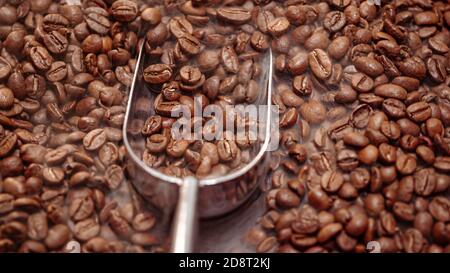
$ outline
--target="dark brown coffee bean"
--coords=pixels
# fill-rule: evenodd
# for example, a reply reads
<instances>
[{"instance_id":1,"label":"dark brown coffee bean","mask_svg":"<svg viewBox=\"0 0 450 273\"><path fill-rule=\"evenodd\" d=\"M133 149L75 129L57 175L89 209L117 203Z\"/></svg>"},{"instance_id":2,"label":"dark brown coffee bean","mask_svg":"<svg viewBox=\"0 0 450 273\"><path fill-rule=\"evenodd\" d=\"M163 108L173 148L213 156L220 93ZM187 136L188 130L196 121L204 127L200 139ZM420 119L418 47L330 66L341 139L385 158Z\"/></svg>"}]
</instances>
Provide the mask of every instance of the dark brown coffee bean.
<instances>
[{"instance_id":1,"label":"dark brown coffee bean","mask_svg":"<svg viewBox=\"0 0 450 273\"><path fill-rule=\"evenodd\" d=\"M433 198L429 205L428 209L431 214L437 221L441 221L445 222L449 221L450 217L450 201L446 198L442 196L438 196Z\"/></svg>"},{"instance_id":2,"label":"dark brown coffee bean","mask_svg":"<svg viewBox=\"0 0 450 273\"><path fill-rule=\"evenodd\" d=\"M303 145L299 144L294 144L290 146L288 150L289 155L295 159L300 163L304 163L306 161L307 157L307 150Z\"/></svg>"},{"instance_id":3,"label":"dark brown coffee bean","mask_svg":"<svg viewBox=\"0 0 450 273\"><path fill-rule=\"evenodd\" d=\"M141 16L142 19L152 25L156 25L157 24L161 21L161 10L157 7L149 7L142 11Z\"/></svg>"},{"instance_id":4,"label":"dark brown coffee bean","mask_svg":"<svg viewBox=\"0 0 450 273\"><path fill-rule=\"evenodd\" d=\"M426 168L418 171L414 174L414 187L416 194L423 196L429 196L435 190L436 184L436 177L435 173L433 169Z\"/></svg>"},{"instance_id":5,"label":"dark brown coffee bean","mask_svg":"<svg viewBox=\"0 0 450 273\"><path fill-rule=\"evenodd\" d=\"M343 228L341 224L339 223L332 223L325 226L321 229L320 230L317 235L317 241L321 243L323 243L329 240L335 236L340 233L340 232Z\"/></svg>"},{"instance_id":6,"label":"dark brown coffee bean","mask_svg":"<svg viewBox=\"0 0 450 273\"><path fill-rule=\"evenodd\" d=\"M406 116L406 105L399 100L390 98L389 99L385 99L382 104L383 111L389 116L395 119L402 118Z\"/></svg>"},{"instance_id":7,"label":"dark brown coffee bean","mask_svg":"<svg viewBox=\"0 0 450 273\"><path fill-rule=\"evenodd\" d=\"M23 31L18 30L14 31L11 31L6 38L3 43L4 46L9 52L17 54L18 53L22 50L25 44L25 32Z\"/></svg>"},{"instance_id":8,"label":"dark brown coffee bean","mask_svg":"<svg viewBox=\"0 0 450 273\"><path fill-rule=\"evenodd\" d=\"M186 34L192 34L193 32L193 28L190 22L184 17L174 17L170 19L169 24L169 28L171 32L176 38L180 38Z\"/></svg>"},{"instance_id":9,"label":"dark brown coffee bean","mask_svg":"<svg viewBox=\"0 0 450 273\"><path fill-rule=\"evenodd\" d=\"M316 77L323 80L329 78L331 74L332 70L332 64L330 59L328 55L324 50L320 49L314 49L308 56L309 64L310 68Z\"/></svg>"},{"instance_id":10,"label":"dark brown coffee bean","mask_svg":"<svg viewBox=\"0 0 450 273\"><path fill-rule=\"evenodd\" d=\"M377 216L385 209L384 200L383 196L380 194L368 194L364 200L364 205L369 214L373 216Z\"/></svg>"},{"instance_id":11,"label":"dark brown coffee bean","mask_svg":"<svg viewBox=\"0 0 450 273\"><path fill-rule=\"evenodd\" d=\"M4 110L5 109L9 109L13 106L14 102L14 95L11 89L10 89L6 87L0 87L0 109Z\"/></svg>"},{"instance_id":12,"label":"dark brown coffee bean","mask_svg":"<svg viewBox=\"0 0 450 273\"><path fill-rule=\"evenodd\" d=\"M71 236L69 228L67 226L60 224L58 224L49 229L47 237L45 239L45 245L50 249L58 249L65 245L69 240Z\"/></svg>"},{"instance_id":13,"label":"dark brown coffee bean","mask_svg":"<svg viewBox=\"0 0 450 273\"><path fill-rule=\"evenodd\" d=\"M396 221L393 215L385 210L380 213L378 222L377 223L378 227L377 228L379 233L383 234L392 235L396 232L397 225Z\"/></svg>"},{"instance_id":14,"label":"dark brown coffee bean","mask_svg":"<svg viewBox=\"0 0 450 273\"><path fill-rule=\"evenodd\" d=\"M221 55L221 61L227 71L231 73L237 73L239 70L239 61L236 53L233 48L233 47L230 46L226 46L222 48Z\"/></svg>"},{"instance_id":15,"label":"dark brown coffee bean","mask_svg":"<svg viewBox=\"0 0 450 273\"><path fill-rule=\"evenodd\" d=\"M61 61L55 61L57 62L53 62L51 66L47 72L46 73L46 77L49 81L53 82L62 81L67 75L67 67L65 63Z\"/></svg>"},{"instance_id":16,"label":"dark brown coffee bean","mask_svg":"<svg viewBox=\"0 0 450 273\"><path fill-rule=\"evenodd\" d=\"M226 22L239 25L244 24L251 19L251 13L247 9L240 7L222 7L217 9L217 17L222 20Z\"/></svg>"},{"instance_id":17,"label":"dark brown coffee bean","mask_svg":"<svg viewBox=\"0 0 450 273\"><path fill-rule=\"evenodd\" d=\"M292 83L293 89L295 93L301 96L309 96L312 92L312 81L307 76L303 75L299 76L295 76Z\"/></svg>"},{"instance_id":18,"label":"dark brown coffee bean","mask_svg":"<svg viewBox=\"0 0 450 273\"><path fill-rule=\"evenodd\" d=\"M106 183L109 189L112 190L116 189L120 186L124 179L124 175L123 171L121 167L115 164L111 164L106 170L105 175Z\"/></svg>"},{"instance_id":19,"label":"dark brown coffee bean","mask_svg":"<svg viewBox=\"0 0 450 273\"><path fill-rule=\"evenodd\" d=\"M63 181L64 177L64 171L62 168L58 167L47 167L43 169L42 174L42 175L44 179L47 183L48 185L52 186L56 185L60 185Z\"/></svg>"},{"instance_id":20,"label":"dark brown coffee bean","mask_svg":"<svg viewBox=\"0 0 450 273\"><path fill-rule=\"evenodd\" d=\"M297 108L290 108L290 109L286 111L283 115L280 120L280 125L282 128L286 128L291 127L296 124L296 123L298 119L298 113L296 109Z\"/></svg>"},{"instance_id":21,"label":"dark brown coffee bean","mask_svg":"<svg viewBox=\"0 0 450 273\"><path fill-rule=\"evenodd\" d=\"M428 11L423 11L425 12L420 12L415 14L414 16L414 20L417 25L430 25L435 24L439 21L438 17L434 12Z\"/></svg>"},{"instance_id":22,"label":"dark brown coffee bean","mask_svg":"<svg viewBox=\"0 0 450 273\"><path fill-rule=\"evenodd\" d=\"M415 157L409 154L402 154L397 157L396 163L396 167L399 172L404 175L412 174L416 169L417 165L417 163Z\"/></svg>"},{"instance_id":23,"label":"dark brown coffee bean","mask_svg":"<svg viewBox=\"0 0 450 273\"><path fill-rule=\"evenodd\" d=\"M60 54L65 53L68 47L68 42L65 36L63 36L60 32L56 31L53 31L49 33L45 35L44 35L43 39L44 43L49 51L55 54Z\"/></svg>"},{"instance_id":24,"label":"dark brown coffee bean","mask_svg":"<svg viewBox=\"0 0 450 273\"><path fill-rule=\"evenodd\" d=\"M374 83L372 79L366 75L362 73L356 73L352 75L351 82L351 86L356 90L359 92L364 92L362 93L369 92L374 87Z\"/></svg>"},{"instance_id":25,"label":"dark brown coffee bean","mask_svg":"<svg viewBox=\"0 0 450 273\"><path fill-rule=\"evenodd\" d=\"M393 211L395 216L400 220L410 222L414 220L415 216L414 206L412 204L408 204L401 202L395 202L393 206Z\"/></svg>"},{"instance_id":26,"label":"dark brown coffee bean","mask_svg":"<svg viewBox=\"0 0 450 273\"><path fill-rule=\"evenodd\" d=\"M378 157L378 150L376 147L376 146L370 144L366 146L358 152L358 159L363 163L369 165L371 165L376 162L376 161Z\"/></svg>"},{"instance_id":27,"label":"dark brown coffee bean","mask_svg":"<svg viewBox=\"0 0 450 273\"><path fill-rule=\"evenodd\" d=\"M159 153L165 150L167 145L169 141L169 139L165 136L161 134L154 134L147 138L146 147L151 153Z\"/></svg>"},{"instance_id":28,"label":"dark brown coffee bean","mask_svg":"<svg viewBox=\"0 0 450 273\"><path fill-rule=\"evenodd\" d=\"M88 219L83 220L76 223L73 230L74 234L74 235L77 239L82 241L86 241L95 237L100 233L100 225L93 219L92 218L88 218Z\"/></svg>"},{"instance_id":29,"label":"dark brown coffee bean","mask_svg":"<svg viewBox=\"0 0 450 273\"><path fill-rule=\"evenodd\" d=\"M220 140L217 144L217 150L219 157L222 162L229 162L235 160L240 152L240 151L236 144L233 140Z\"/></svg>"},{"instance_id":30,"label":"dark brown coffee bean","mask_svg":"<svg viewBox=\"0 0 450 273\"><path fill-rule=\"evenodd\" d=\"M342 185L344 181L343 177L341 173L336 171L329 171L325 172L321 179L321 185L324 191L329 192L335 192L339 190L339 189Z\"/></svg>"},{"instance_id":31,"label":"dark brown coffee bean","mask_svg":"<svg viewBox=\"0 0 450 273\"><path fill-rule=\"evenodd\" d=\"M86 22L89 28L95 32L102 35L107 34L111 26L111 22L108 19L108 13L104 9L93 7L92 7L85 10L85 13L87 13L86 18Z\"/></svg>"},{"instance_id":32,"label":"dark brown coffee bean","mask_svg":"<svg viewBox=\"0 0 450 273\"><path fill-rule=\"evenodd\" d=\"M288 29L290 25L290 24L289 20L285 17L278 17L268 22L267 29L272 35L276 36L280 36L285 33Z\"/></svg>"},{"instance_id":33,"label":"dark brown coffee bean","mask_svg":"<svg viewBox=\"0 0 450 273\"><path fill-rule=\"evenodd\" d=\"M380 131L388 138L392 140L395 140L401 137L401 132L400 128L397 123L396 123L392 121L383 121L381 124Z\"/></svg>"},{"instance_id":34,"label":"dark brown coffee bean","mask_svg":"<svg viewBox=\"0 0 450 273\"><path fill-rule=\"evenodd\" d=\"M144 71L144 80L149 83L154 84L159 84L167 82L171 78L172 74L172 70L168 65L162 64L155 64L147 67Z\"/></svg>"},{"instance_id":35,"label":"dark brown coffee bean","mask_svg":"<svg viewBox=\"0 0 450 273\"><path fill-rule=\"evenodd\" d=\"M277 241L276 237L268 237L262 241L258 246L256 250L256 252L260 253L264 253L273 251L276 245Z\"/></svg>"},{"instance_id":36,"label":"dark brown coffee bean","mask_svg":"<svg viewBox=\"0 0 450 273\"><path fill-rule=\"evenodd\" d=\"M359 190L364 188L369 184L370 180L370 174L368 170L363 168L356 168L350 175L350 181L353 186L357 189Z\"/></svg>"},{"instance_id":37,"label":"dark brown coffee bean","mask_svg":"<svg viewBox=\"0 0 450 273\"><path fill-rule=\"evenodd\" d=\"M73 201L70 205L69 210L69 214L74 221L78 221L83 220L87 218L93 213L94 209L94 203L91 197L88 196L84 198L78 198Z\"/></svg>"},{"instance_id":38,"label":"dark brown coffee bean","mask_svg":"<svg viewBox=\"0 0 450 273\"><path fill-rule=\"evenodd\" d=\"M413 77L420 79L422 79L425 77L427 69L425 64L422 59L416 56L413 57L409 58L407 58L400 62L396 63L396 65L400 71L404 76Z\"/></svg>"},{"instance_id":39,"label":"dark brown coffee bean","mask_svg":"<svg viewBox=\"0 0 450 273\"><path fill-rule=\"evenodd\" d=\"M357 147L364 147L368 145L369 143L369 139L365 136L357 132L348 132L350 133L346 133L343 138L344 143L350 145Z\"/></svg>"},{"instance_id":40,"label":"dark brown coffee bean","mask_svg":"<svg viewBox=\"0 0 450 273\"><path fill-rule=\"evenodd\" d=\"M431 234L433 223L433 219L431 215L427 212L418 212L416 216L415 217L414 224L414 228L415 228L421 232L424 236L430 236Z\"/></svg>"},{"instance_id":41,"label":"dark brown coffee bean","mask_svg":"<svg viewBox=\"0 0 450 273\"><path fill-rule=\"evenodd\" d=\"M422 122L426 120L431 117L431 107L425 102L418 102L410 105L406 108L406 112L407 112L409 118L416 122Z\"/></svg>"},{"instance_id":42,"label":"dark brown coffee bean","mask_svg":"<svg viewBox=\"0 0 450 273\"><path fill-rule=\"evenodd\" d=\"M322 103L316 100L311 100L306 103L303 104L300 108L300 113L305 120L313 124L318 124L324 121L326 117L326 110Z\"/></svg>"},{"instance_id":43,"label":"dark brown coffee bean","mask_svg":"<svg viewBox=\"0 0 450 273\"><path fill-rule=\"evenodd\" d=\"M375 89L375 94L386 98L392 98L400 100L402 100L406 99L407 93L407 92L403 87L393 84L382 84L384 85L377 86Z\"/></svg>"},{"instance_id":44,"label":"dark brown coffee bean","mask_svg":"<svg viewBox=\"0 0 450 273\"><path fill-rule=\"evenodd\" d=\"M199 40L194 36L189 34L184 34L183 36L178 39L178 44L181 50L185 53L189 55L195 55L199 53L201 48L201 44Z\"/></svg>"},{"instance_id":45,"label":"dark brown coffee bean","mask_svg":"<svg viewBox=\"0 0 450 273\"><path fill-rule=\"evenodd\" d=\"M383 73L384 72L384 68L383 67L378 61L374 59L369 57L362 56L357 58L353 62L355 66L360 72L362 72L371 77L376 77Z\"/></svg>"},{"instance_id":46,"label":"dark brown coffee bean","mask_svg":"<svg viewBox=\"0 0 450 273\"><path fill-rule=\"evenodd\" d=\"M323 24L325 28L326 29L331 32L336 32L342 29L346 24L346 17L343 12L337 11L333 11L328 13L327 13L324 19Z\"/></svg>"},{"instance_id":47,"label":"dark brown coffee bean","mask_svg":"<svg viewBox=\"0 0 450 273\"><path fill-rule=\"evenodd\" d=\"M350 40L348 37L344 36L340 36L333 40L328 47L328 52L330 56L331 57L336 60L339 60L343 58L349 49L350 47Z\"/></svg>"},{"instance_id":48,"label":"dark brown coffee bean","mask_svg":"<svg viewBox=\"0 0 450 273\"><path fill-rule=\"evenodd\" d=\"M81 45L81 48L84 53L92 53L96 54L100 52L102 49L103 45L103 41L101 36L97 34L91 34L84 39Z\"/></svg>"},{"instance_id":49,"label":"dark brown coffee bean","mask_svg":"<svg viewBox=\"0 0 450 273\"><path fill-rule=\"evenodd\" d=\"M323 210L328 208L331 206L331 202L332 202L329 196L325 192L320 189L314 189L308 193L308 200L310 205L319 210Z\"/></svg>"},{"instance_id":50,"label":"dark brown coffee bean","mask_svg":"<svg viewBox=\"0 0 450 273\"><path fill-rule=\"evenodd\" d=\"M389 164L393 164L397 159L397 148L394 146L390 145L386 143L383 143L379 145L379 157L381 161L386 163Z\"/></svg>"},{"instance_id":51,"label":"dark brown coffee bean","mask_svg":"<svg viewBox=\"0 0 450 273\"><path fill-rule=\"evenodd\" d=\"M42 70L48 70L53 62L53 58L45 48L41 46L36 46L31 48L29 52L30 58L33 63L36 67L37 69Z\"/></svg>"},{"instance_id":52,"label":"dark brown coffee bean","mask_svg":"<svg viewBox=\"0 0 450 273\"><path fill-rule=\"evenodd\" d=\"M291 58L288 60L287 67L289 71L290 72L294 75L298 75L303 74L306 70L308 66L308 61L307 56L304 52L299 52L299 53L295 55Z\"/></svg>"},{"instance_id":53,"label":"dark brown coffee bean","mask_svg":"<svg viewBox=\"0 0 450 273\"><path fill-rule=\"evenodd\" d=\"M102 146L106 141L107 136L104 130L104 129L99 128L93 130L86 134L86 135L83 139L83 144L86 150L96 150Z\"/></svg>"},{"instance_id":54,"label":"dark brown coffee bean","mask_svg":"<svg viewBox=\"0 0 450 273\"><path fill-rule=\"evenodd\" d=\"M409 228L404 234L402 240L403 246L406 252L409 253L419 253L424 248L425 240L423 237L422 233L418 230L413 228Z\"/></svg>"},{"instance_id":55,"label":"dark brown coffee bean","mask_svg":"<svg viewBox=\"0 0 450 273\"><path fill-rule=\"evenodd\" d=\"M353 170L357 167L359 163L357 155L355 151L348 149L343 149L338 152L337 159L337 163L339 167L345 171L349 171Z\"/></svg>"},{"instance_id":56,"label":"dark brown coffee bean","mask_svg":"<svg viewBox=\"0 0 450 273\"><path fill-rule=\"evenodd\" d=\"M300 199L295 193L290 190L286 188L285 188L278 190L275 197L277 206L281 208L291 208L299 206L301 200Z\"/></svg>"},{"instance_id":57,"label":"dark brown coffee bean","mask_svg":"<svg viewBox=\"0 0 450 273\"><path fill-rule=\"evenodd\" d=\"M156 115L149 117L145 122L141 131L144 136L149 136L153 134L157 133L161 130L162 126L162 120L161 116L157 115Z\"/></svg>"},{"instance_id":58,"label":"dark brown coffee bean","mask_svg":"<svg viewBox=\"0 0 450 273\"><path fill-rule=\"evenodd\" d=\"M129 22L133 21L136 17L138 13L138 6L135 2L127 0L120 0L114 2L111 7L111 11L113 16L119 21L124 22Z\"/></svg>"}]
</instances>

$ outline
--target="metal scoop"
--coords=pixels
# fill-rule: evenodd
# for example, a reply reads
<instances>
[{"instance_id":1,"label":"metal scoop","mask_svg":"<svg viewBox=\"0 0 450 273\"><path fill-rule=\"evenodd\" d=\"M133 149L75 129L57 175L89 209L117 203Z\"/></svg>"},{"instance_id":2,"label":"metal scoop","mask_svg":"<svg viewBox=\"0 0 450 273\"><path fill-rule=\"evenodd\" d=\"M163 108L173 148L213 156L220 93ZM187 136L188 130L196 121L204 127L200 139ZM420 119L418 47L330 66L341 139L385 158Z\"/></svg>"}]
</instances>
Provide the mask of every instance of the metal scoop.
<instances>
[{"instance_id":1,"label":"metal scoop","mask_svg":"<svg viewBox=\"0 0 450 273\"><path fill-rule=\"evenodd\" d=\"M141 45L130 92L123 130L123 139L127 152L127 160L126 164L127 172L135 188L148 204L167 214L175 212L172 225L172 252L192 252L194 246L198 217L203 218L216 217L228 213L246 201L266 176L268 171L266 151L269 145L271 112L270 107L266 107L263 138L256 145L255 153L251 155L251 161L243 167L223 176L210 178L199 179L192 177L180 178L166 175L158 170L150 167L141 160L145 147L145 139L135 125L140 124L155 112L150 106L144 110L139 100L154 102L156 95L148 89L142 78L145 62L145 51ZM269 49L261 58L262 75L259 76L261 89L255 105L271 105L272 67L272 53Z\"/></svg>"}]
</instances>

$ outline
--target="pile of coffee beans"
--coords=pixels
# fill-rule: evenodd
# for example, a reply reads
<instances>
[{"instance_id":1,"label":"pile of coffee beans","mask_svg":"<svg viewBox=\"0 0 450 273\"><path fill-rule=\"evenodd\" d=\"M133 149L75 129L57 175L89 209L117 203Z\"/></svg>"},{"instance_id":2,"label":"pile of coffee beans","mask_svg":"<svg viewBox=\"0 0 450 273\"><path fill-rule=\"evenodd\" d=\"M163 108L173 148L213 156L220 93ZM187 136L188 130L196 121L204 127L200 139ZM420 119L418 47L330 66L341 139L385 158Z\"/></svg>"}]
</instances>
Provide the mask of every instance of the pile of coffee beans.
<instances>
[{"instance_id":1,"label":"pile of coffee beans","mask_svg":"<svg viewBox=\"0 0 450 273\"><path fill-rule=\"evenodd\" d=\"M268 210L261 218L258 225L250 229L246 235L247 242L255 246L258 252L450 252L450 89L449 85L450 5L444 1L383 1L379 7L372 1L288 1L253 1L262 3L253 9L254 21L258 31L271 38L270 44L276 55L274 66L276 70L273 102L282 112L280 122L280 149L272 154L272 188L266 196Z\"/></svg>"},{"instance_id":2,"label":"pile of coffee beans","mask_svg":"<svg viewBox=\"0 0 450 273\"><path fill-rule=\"evenodd\" d=\"M263 90L259 80L265 69L259 62L270 47L274 53L274 79L272 103L280 108L280 149L271 153L271 187L265 196L267 211L245 235L245 242L259 252L371 252L367 247L378 244L380 252L450 252L450 31L450 6L446 1L414 0L374 1L353 0L325 1L301 0L153 0L142 3L131 0L85 0L79 1L21 0L0 0L0 252L31 252L70 251L67 244L76 241L84 252L134 252L167 250L166 237L155 234L159 216L141 208L130 197L123 168L125 154L121 134L128 92L136 65L136 50L143 42L147 60L142 77L156 98L152 107L154 113L138 130L147 139L144 162L171 175L223 175L249 161L252 142L235 140L229 133L222 141L188 141L171 139L168 131L173 121L168 113L183 105L192 111L195 99L204 107L213 103L220 106L255 103ZM206 134L216 128L204 128Z\"/></svg>"},{"instance_id":3,"label":"pile of coffee beans","mask_svg":"<svg viewBox=\"0 0 450 273\"><path fill-rule=\"evenodd\" d=\"M102 1L1 0L0 6L0 252L48 252L52 251L115 252L131 252L160 251L164 241L152 232L159 221L155 215L136 206L130 197L124 175L123 164L125 150L122 144L122 128L128 91L136 63L135 56L139 35L150 24L148 16L155 8L128 0Z\"/></svg>"},{"instance_id":4,"label":"pile of coffee beans","mask_svg":"<svg viewBox=\"0 0 450 273\"><path fill-rule=\"evenodd\" d=\"M170 6L165 6L162 11L153 11L159 15L154 17L153 24L146 34L145 51L147 58L142 77L151 91L157 94L153 104L154 113L143 124L141 132L146 139L145 148L142 158L147 165L172 176L196 176L200 178L225 175L247 164L256 155L254 147L257 140L257 133L249 128L253 124L257 125L257 121L246 115L230 113L229 106L244 106L254 103L261 94L267 92L260 81L261 68L260 63L263 52L268 49L268 44L264 45L260 41L266 41L267 37L250 35L255 32L255 27L249 24L251 17L250 9L225 5L202 5L187 1L178 6L177 10L172 10ZM187 118L174 116L174 111L180 111L182 107L186 109L185 113L192 129L192 135L186 135L177 140L173 138L172 126L175 122ZM206 118L201 114L207 105L221 114ZM199 126L200 133L195 130L196 122ZM227 122L237 127L228 128ZM139 103L143 104L146 98L141 98ZM200 113L196 113L194 109L197 105ZM194 133L199 134L198 139L194 139ZM172 15L161 17L160 13ZM238 134L239 128L243 129L242 134Z\"/></svg>"}]
</instances>

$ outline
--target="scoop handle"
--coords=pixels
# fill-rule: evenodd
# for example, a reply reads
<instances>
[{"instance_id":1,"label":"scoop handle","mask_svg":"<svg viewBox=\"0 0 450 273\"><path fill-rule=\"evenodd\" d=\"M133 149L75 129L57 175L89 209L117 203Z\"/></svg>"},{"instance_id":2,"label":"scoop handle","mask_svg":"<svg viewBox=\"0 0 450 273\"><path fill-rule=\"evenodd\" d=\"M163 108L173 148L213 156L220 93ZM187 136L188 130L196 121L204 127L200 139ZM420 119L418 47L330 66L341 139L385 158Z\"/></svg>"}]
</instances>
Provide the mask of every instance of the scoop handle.
<instances>
[{"instance_id":1,"label":"scoop handle","mask_svg":"<svg viewBox=\"0 0 450 273\"><path fill-rule=\"evenodd\" d=\"M178 202L173 221L172 243L172 247L171 251L175 253L188 253L193 251L193 249L196 237L198 221L197 213L198 193L198 180L193 177L185 177L179 189Z\"/></svg>"}]
</instances>

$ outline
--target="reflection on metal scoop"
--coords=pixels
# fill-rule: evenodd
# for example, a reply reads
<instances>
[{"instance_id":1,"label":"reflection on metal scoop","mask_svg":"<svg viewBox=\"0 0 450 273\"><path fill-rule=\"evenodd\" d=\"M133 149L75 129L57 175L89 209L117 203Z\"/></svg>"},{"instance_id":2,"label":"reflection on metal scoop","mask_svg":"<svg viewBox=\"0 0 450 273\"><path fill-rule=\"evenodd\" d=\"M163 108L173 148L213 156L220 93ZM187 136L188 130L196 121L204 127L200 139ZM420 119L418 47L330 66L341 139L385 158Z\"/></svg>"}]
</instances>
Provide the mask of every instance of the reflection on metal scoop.
<instances>
[{"instance_id":1,"label":"reflection on metal scoop","mask_svg":"<svg viewBox=\"0 0 450 273\"><path fill-rule=\"evenodd\" d=\"M123 139L127 152L127 160L126 164L127 172L134 186L141 196L152 206L168 215L175 210L173 225L173 237L172 252L191 252L195 241L196 225L199 217L204 218L214 217L226 214L241 205L254 191L261 181L265 179L268 170L266 152L269 146L271 125L271 108L266 106L263 128L263 137L256 144L255 152L251 156L251 161L243 167L223 176L199 179L195 177L180 178L166 175L158 170L148 166L141 160L145 147L145 137L136 128L136 124L141 124L154 113L154 109L143 109L139 105L139 101L151 102L145 105L153 105L156 95L148 89L146 83L142 80L142 76L146 59L143 47L141 45L139 52L137 63L130 92L123 130ZM270 105L272 93L272 53L269 49L260 60L264 75L260 75L260 84L261 90L255 105ZM231 190L236 192L232 198L227 193Z\"/></svg>"}]
</instances>

